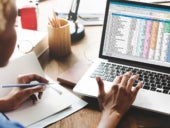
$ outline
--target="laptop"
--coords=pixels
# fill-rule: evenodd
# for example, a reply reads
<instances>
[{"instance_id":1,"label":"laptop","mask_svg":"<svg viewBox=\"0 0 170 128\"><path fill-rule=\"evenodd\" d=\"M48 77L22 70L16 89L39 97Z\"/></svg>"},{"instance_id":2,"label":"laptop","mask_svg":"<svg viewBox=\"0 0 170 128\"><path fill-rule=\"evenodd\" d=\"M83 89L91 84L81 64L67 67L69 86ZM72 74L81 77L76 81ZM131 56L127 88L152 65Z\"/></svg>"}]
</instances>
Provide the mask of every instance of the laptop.
<instances>
[{"instance_id":1,"label":"laptop","mask_svg":"<svg viewBox=\"0 0 170 128\"><path fill-rule=\"evenodd\" d=\"M106 93L111 87L114 79L117 75L125 74L125 72L130 71L134 74L139 74L140 76L137 82L140 81L144 81L144 86L140 90L135 101L134 100L133 106L144 109L152 111L169 115L170 113L170 7L159 5L137 2L128 1L122 0L107 0L106 10L105 14L104 23L101 41L99 53L99 57L98 61L95 61L92 65L79 81L73 89L74 92L85 96L94 97L98 97L98 86L95 77L100 76L104 80ZM137 84L135 82L134 86Z\"/></svg>"}]
</instances>

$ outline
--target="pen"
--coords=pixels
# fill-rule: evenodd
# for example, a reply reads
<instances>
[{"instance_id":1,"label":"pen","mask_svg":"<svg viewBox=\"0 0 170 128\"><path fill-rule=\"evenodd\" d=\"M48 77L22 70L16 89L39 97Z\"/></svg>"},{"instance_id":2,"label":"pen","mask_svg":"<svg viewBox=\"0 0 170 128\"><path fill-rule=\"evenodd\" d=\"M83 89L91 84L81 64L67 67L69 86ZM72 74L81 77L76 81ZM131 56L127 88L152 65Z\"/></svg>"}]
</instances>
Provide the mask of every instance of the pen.
<instances>
[{"instance_id":1,"label":"pen","mask_svg":"<svg viewBox=\"0 0 170 128\"><path fill-rule=\"evenodd\" d=\"M1 85L2 88L6 88L17 87L32 87L40 85L43 86L51 84L56 84L54 83L30 83L26 84L7 84ZM51 86L49 87L51 87L61 95L62 93L63 92Z\"/></svg>"},{"instance_id":2,"label":"pen","mask_svg":"<svg viewBox=\"0 0 170 128\"><path fill-rule=\"evenodd\" d=\"M2 88L6 88L17 87L32 87L40 85L43 86L48 85L53 83L27 83L25 84L6 84L2 85Z\"/></svg>"}]
</instances>

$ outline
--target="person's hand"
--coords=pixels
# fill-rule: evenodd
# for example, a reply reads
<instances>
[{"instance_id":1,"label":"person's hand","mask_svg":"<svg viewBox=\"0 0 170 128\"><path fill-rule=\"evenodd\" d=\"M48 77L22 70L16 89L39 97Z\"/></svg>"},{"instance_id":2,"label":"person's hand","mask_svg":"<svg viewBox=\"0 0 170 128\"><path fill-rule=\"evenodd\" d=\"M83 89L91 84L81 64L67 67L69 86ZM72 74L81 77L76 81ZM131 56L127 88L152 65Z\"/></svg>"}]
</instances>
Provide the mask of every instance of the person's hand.
<instances>
[{"instance_id":1,"label":"person's hand","mask_svg":"<svg viewBox=\"0 0 170 128\"><path fill-rule=\"evenodd\" d=\"M1 99L0 101L0 111L3 112L14 110L21 106L22 103L29 99L31 99L33 103L33 104L39 99L41 99L43 92L45 88L45 86L38 85L40 86L30 87L25 87L19 88L17 87L12 89L10 93L6 96ZM43 82L44 83L48 83L48 80L36 74L30 74L28 75L20 75L17 80L18 83L29 83L33 81ZM4 104L1 105L1 103L2 103ZM36 95L37 92L37 97Z\"/></svg>"},{"instance_id":2,"label":"person's hand","mask_svg":"<svg viewBox=\"0 0 170 128\"><path fill-rule=\"evenodd\" d=\"M131 72L127 72L122 76L117 76L114 81L113 84L113 85L109 92L106 93L104 89L104 84L100 77L96 77L99 89L98 101L102 111L102 116L101 120L99 124L99 127L112 128L116 127L118 123L124 114L130 107L134 101L139 90L142 87L143 83L144 82L139 82L136 87L135 86L132 90L132 87L135 81L138 79L139 75L132 75L132 73Z\"/></svg>"}]
</instances>

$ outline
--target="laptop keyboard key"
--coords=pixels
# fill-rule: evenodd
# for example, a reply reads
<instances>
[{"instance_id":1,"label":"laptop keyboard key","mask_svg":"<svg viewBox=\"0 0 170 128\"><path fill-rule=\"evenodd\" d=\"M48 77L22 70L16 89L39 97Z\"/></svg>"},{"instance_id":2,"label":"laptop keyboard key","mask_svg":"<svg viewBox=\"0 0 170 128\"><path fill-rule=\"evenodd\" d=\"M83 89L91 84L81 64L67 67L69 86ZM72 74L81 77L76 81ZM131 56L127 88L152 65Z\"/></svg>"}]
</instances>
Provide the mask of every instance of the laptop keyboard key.
<instances>
[{"instance_id":1,"label":"laptop keyboard key","mask_svg":"<svg viewBox=\"0 0 170 128\"><path fill-rule=\"evenodd\" d=\"M149 90L150 88L151 87L145 85L144 84L143 89L145 89Z\"/></svg>"},{"instance_id":2,"label":"laptop keyboard key","mask_svg":"<svg viewBox=\"0 0 170 128\"><path fill-rule=\"evenodd\" d=\"M168 94L168 90L163 90L163 93Z\"/></svg>"},{"instance_id":3,"label":"laptop keyboard key","mask_svg":"<svg viewBox=\"0 0 170 128\"><path fill-rule=\"evenodd\" d=\"M156 87L151 87L151 91L156 91Z\"/></svg>"}]
</instances>

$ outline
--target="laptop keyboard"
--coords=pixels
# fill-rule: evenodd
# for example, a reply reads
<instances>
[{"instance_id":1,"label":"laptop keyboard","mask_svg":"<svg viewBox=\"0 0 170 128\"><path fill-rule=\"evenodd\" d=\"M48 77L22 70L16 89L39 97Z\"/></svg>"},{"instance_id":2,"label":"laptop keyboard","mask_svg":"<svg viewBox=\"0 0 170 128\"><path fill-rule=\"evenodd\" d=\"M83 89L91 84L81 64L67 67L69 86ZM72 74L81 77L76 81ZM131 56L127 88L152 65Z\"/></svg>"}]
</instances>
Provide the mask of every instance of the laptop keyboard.
<instances>
[{"instance_id":1,"label":"laptop keyboard","mask_svg":"<svg viewBox=\"0 0 170 128\"><path fill-rule=\"evenodd\" d=\"M143 81L144 82L143 89L154 91L167 94L170 94L170 75L164 74L159 73L150 71L149 70L145 70L132 67L125 66L114 64L109 63L105 62L101 62L94 72L92 73L90 77L93 78L97 77L95 76L100 76L101 78L102 79L106 81L113 82L114 78L119 75L121 75L129 71L130 71L134 74L139 74L139 76L138 80L136 80L133 86L136 86L139 81Z\"/></svg>"}]
</instances>

